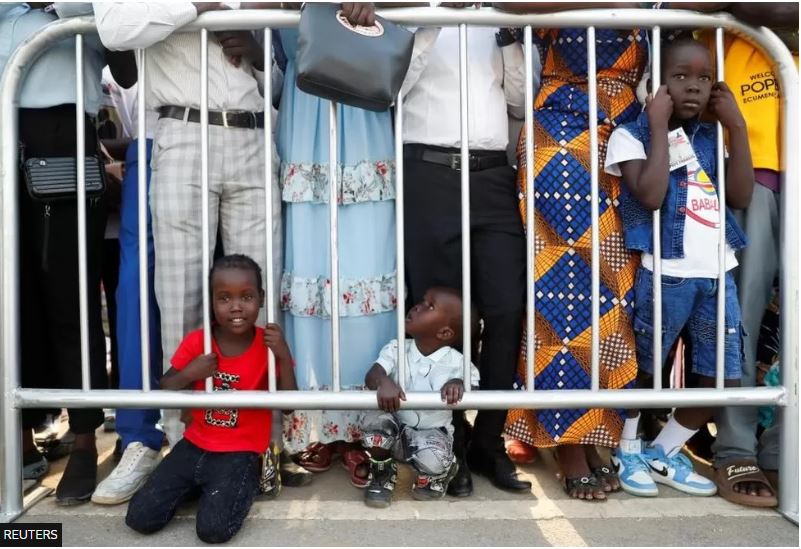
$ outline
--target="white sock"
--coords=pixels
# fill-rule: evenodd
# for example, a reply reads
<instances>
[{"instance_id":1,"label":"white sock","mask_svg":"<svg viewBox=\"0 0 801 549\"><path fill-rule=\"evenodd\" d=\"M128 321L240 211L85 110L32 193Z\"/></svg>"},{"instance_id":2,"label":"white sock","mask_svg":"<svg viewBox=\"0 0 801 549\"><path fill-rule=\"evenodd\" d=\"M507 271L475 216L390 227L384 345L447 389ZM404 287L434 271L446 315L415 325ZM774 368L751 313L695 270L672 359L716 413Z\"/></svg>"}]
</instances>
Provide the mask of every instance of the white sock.
<instances>
[{"instance_id":1,"label":"white sock","mask_svg":"<svg viewBox=\"0 0 801 549\"><path fill-rule=\"evenodd\" d=\"M664 450L667 457L671 457L680 451L684 444L698 431L689 429L682 426L672 414L668 422L656 438L651 444L653 446L660 445Z\"/></svg>"},{"instance_id":2,"label":"white sock","mask_svg":"<svg viewBox=\"0 0 801 549\"><path fill-rule=\"evenodd\" d=\"M632 418L626 418L625 420L621 438L627 440L633 440L637 439L638 425L641 416L642 415L638 413L636 417Z\"/></svg>"}]
</instances>

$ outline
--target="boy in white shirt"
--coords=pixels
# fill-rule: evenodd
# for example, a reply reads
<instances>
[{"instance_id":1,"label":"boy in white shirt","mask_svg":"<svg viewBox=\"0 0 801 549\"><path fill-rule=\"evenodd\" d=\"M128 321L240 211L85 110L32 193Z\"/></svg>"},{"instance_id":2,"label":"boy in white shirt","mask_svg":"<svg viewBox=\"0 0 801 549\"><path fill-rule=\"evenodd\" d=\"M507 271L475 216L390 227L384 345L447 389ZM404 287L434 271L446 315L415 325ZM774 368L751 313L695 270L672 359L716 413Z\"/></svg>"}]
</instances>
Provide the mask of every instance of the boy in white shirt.
<instances>
[{"instance_id":1,"label":"boy in white shirt","mask_svg":"<svg viewBox=\"0 0 801 549\"><path fill-rule=\"evenodd\" d=\"M382 349L376 362L367 374L365 380L367 387L376 391L380 411L369 411L362 415L363 444L371 455L369 483L365 493L365 502L369 507L389 507L396 480L397 466L395 459L410 463L418 473L412 492L415 499L426 500L439 499L443 497L450 481L458 472L458 464L453 452L453 437L452 414L451 410L412 410L400 409L400 401L406 399L405 394L398 383L399 369L397 364L398 340L393 340ZM413 391L439 391L443 400L451 405L460 402L464 392L463 372L463 355L453 347L462 340L462 303L460 294L454 289L434 287L428 290L421 301L410 310L406 318L406 332L412 339L406 340L406 389ZM471 383L477 386L479 379L479 370L471 363Z\"/></svg>"},{"instance_id":2,"label":"boy in white shirt","mask_svg":"<svg viewBox=\"0 0 801 549\"><path fill-rule=\"evenodd\" d=\"M724 385L739 386L742 373L743 340L741 314L732 270L737 264L733 251L746 246L746 238L728 208L741 209L750 203L754 178L746 125L729 88L722 82L715 83L712 61L706 46L692 39L679 39L663 48L662 84L637 120L617 128L609 139L605 164L606 172L623 178L620 206L627 248L642 252L642 264L636 277L634 322L640 385L649 385L654 361L653 334L656 328L662 330L661 364L685 325L688 329L693 352L692 371L699 375L699 387L714 387L716 375L716 334L719 263L718 258L720 216L726 215ZM624 490L638 496L657 496L656 481L694 495L714 495L716 484L694 472L690 461L679 452L688 439L713 416L713 408L691 407L677 409L655 440L644 446L637 436L639 413L631 410L623 428L621 441L612 458ZM652 210L661 210L660 240L662 244L661 263L662 315L661 326L653 326L653 247ZM718 119L728 134L729 157L726 172L726 204L719 204L715 125L700 121L705 111Z\"/></svg>"}]
</instances>

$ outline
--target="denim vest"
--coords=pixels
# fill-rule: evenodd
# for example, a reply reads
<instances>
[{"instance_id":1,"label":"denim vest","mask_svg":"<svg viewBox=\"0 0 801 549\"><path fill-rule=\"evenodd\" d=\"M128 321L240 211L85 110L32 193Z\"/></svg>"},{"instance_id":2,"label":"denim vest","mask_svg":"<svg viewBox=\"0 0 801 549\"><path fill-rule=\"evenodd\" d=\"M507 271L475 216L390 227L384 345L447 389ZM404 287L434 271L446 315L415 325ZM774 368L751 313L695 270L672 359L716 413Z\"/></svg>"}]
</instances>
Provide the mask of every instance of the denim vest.
<instances>
[{"instance_id":1,"label":"denim vest","mask_svg":"<svg viewBox=\"0 0 801 549\"><path fill-rule=\"evenodd\" d=\"M686 215L687 189L687 166L670 171L668 187L661 209L661 238L663 259L675 259L684 257L684 231ZM653 253L653 233L652 212L644 208L631 193L625 184L622 184L619 202L619 210L624 228L625 243L628 249ZM684 127L700 165L707 174L717 191L717 179L716 128L714 124L693 121L687 123ZM726 206L726 238L730 247L735 250L743 249L748 241L737 223L730 209ZM650 131L646 112L642 112L636 120L622 125L636 139L642 143L647 153L650 146Z\"/></svg>"}]
</instances>

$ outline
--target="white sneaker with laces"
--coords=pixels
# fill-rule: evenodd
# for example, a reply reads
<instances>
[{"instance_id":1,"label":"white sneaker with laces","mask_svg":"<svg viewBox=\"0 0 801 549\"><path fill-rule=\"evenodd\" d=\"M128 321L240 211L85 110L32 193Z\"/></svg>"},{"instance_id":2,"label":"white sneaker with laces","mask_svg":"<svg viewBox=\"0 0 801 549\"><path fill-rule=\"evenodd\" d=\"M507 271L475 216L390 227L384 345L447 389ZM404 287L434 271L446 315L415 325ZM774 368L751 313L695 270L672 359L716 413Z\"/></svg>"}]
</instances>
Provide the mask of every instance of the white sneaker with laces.
<instances>
[{"instance_id":1,"label":"white sneaker with laces","mask_svg":"<svg viewBox=\"0 0 801 549\"><path fill-rule=\"evenodd\" d=\"M134 494L145 482L160 461L160 452L152 449L139 442L132 442L126 448L119 463L108 477L101 482L97 487L91 498L92 502L99 504L113 505L123 503L131 499Z\"/></svg>"}]
</instances>

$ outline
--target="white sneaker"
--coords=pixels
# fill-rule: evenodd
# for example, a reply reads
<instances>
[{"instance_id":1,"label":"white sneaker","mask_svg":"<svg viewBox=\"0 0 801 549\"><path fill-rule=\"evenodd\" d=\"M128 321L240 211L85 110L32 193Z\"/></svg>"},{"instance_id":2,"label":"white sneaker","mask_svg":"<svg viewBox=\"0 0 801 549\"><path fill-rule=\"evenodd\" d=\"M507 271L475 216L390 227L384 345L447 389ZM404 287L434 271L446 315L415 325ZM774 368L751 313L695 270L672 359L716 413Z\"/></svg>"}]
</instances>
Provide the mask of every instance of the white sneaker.
<instances>
[{"instance_id":1,"label":"white sneaker","mask_svg":"<svg viewBox=\"0 0 801 549\"><path fill-rule=\"evenodd\" d=\"M614 469L618 476L622 489L626 492L635 496L648 497L658 496L658 488L651 476L649 466L642 454L642 441L638 439L633 440L621 439L618 448L612 452L611 461Z\"/></svg>"},{"instance_id":2,"label":"white sneaker","mask_svg":"<svg viewBox=\"0 0 801 549\"><path fill-rule=\"evenodd\" d=\"M123 503L131 499L134 494L145 482L160 461L160 452L153 450L139 442L132 442L126 448L119 463L108 477L98 485L91 499L93 503L111 505Z\"/></svg>"},{"instance_id":3,"label":"white sneaker","mask_svg":"<svg viewBox=\"0 0 801 549\"><path fill-rule=\"evenodd\" d=\"M669 458L660 444L655 446L648 445L643 450L643 456L651 470L651 476L655 482L665 484L688 494L700 496L711 496L716 494L717 488L715 483L695 472L689 459L679 452Z\"/></svg>"}]
</instances>

